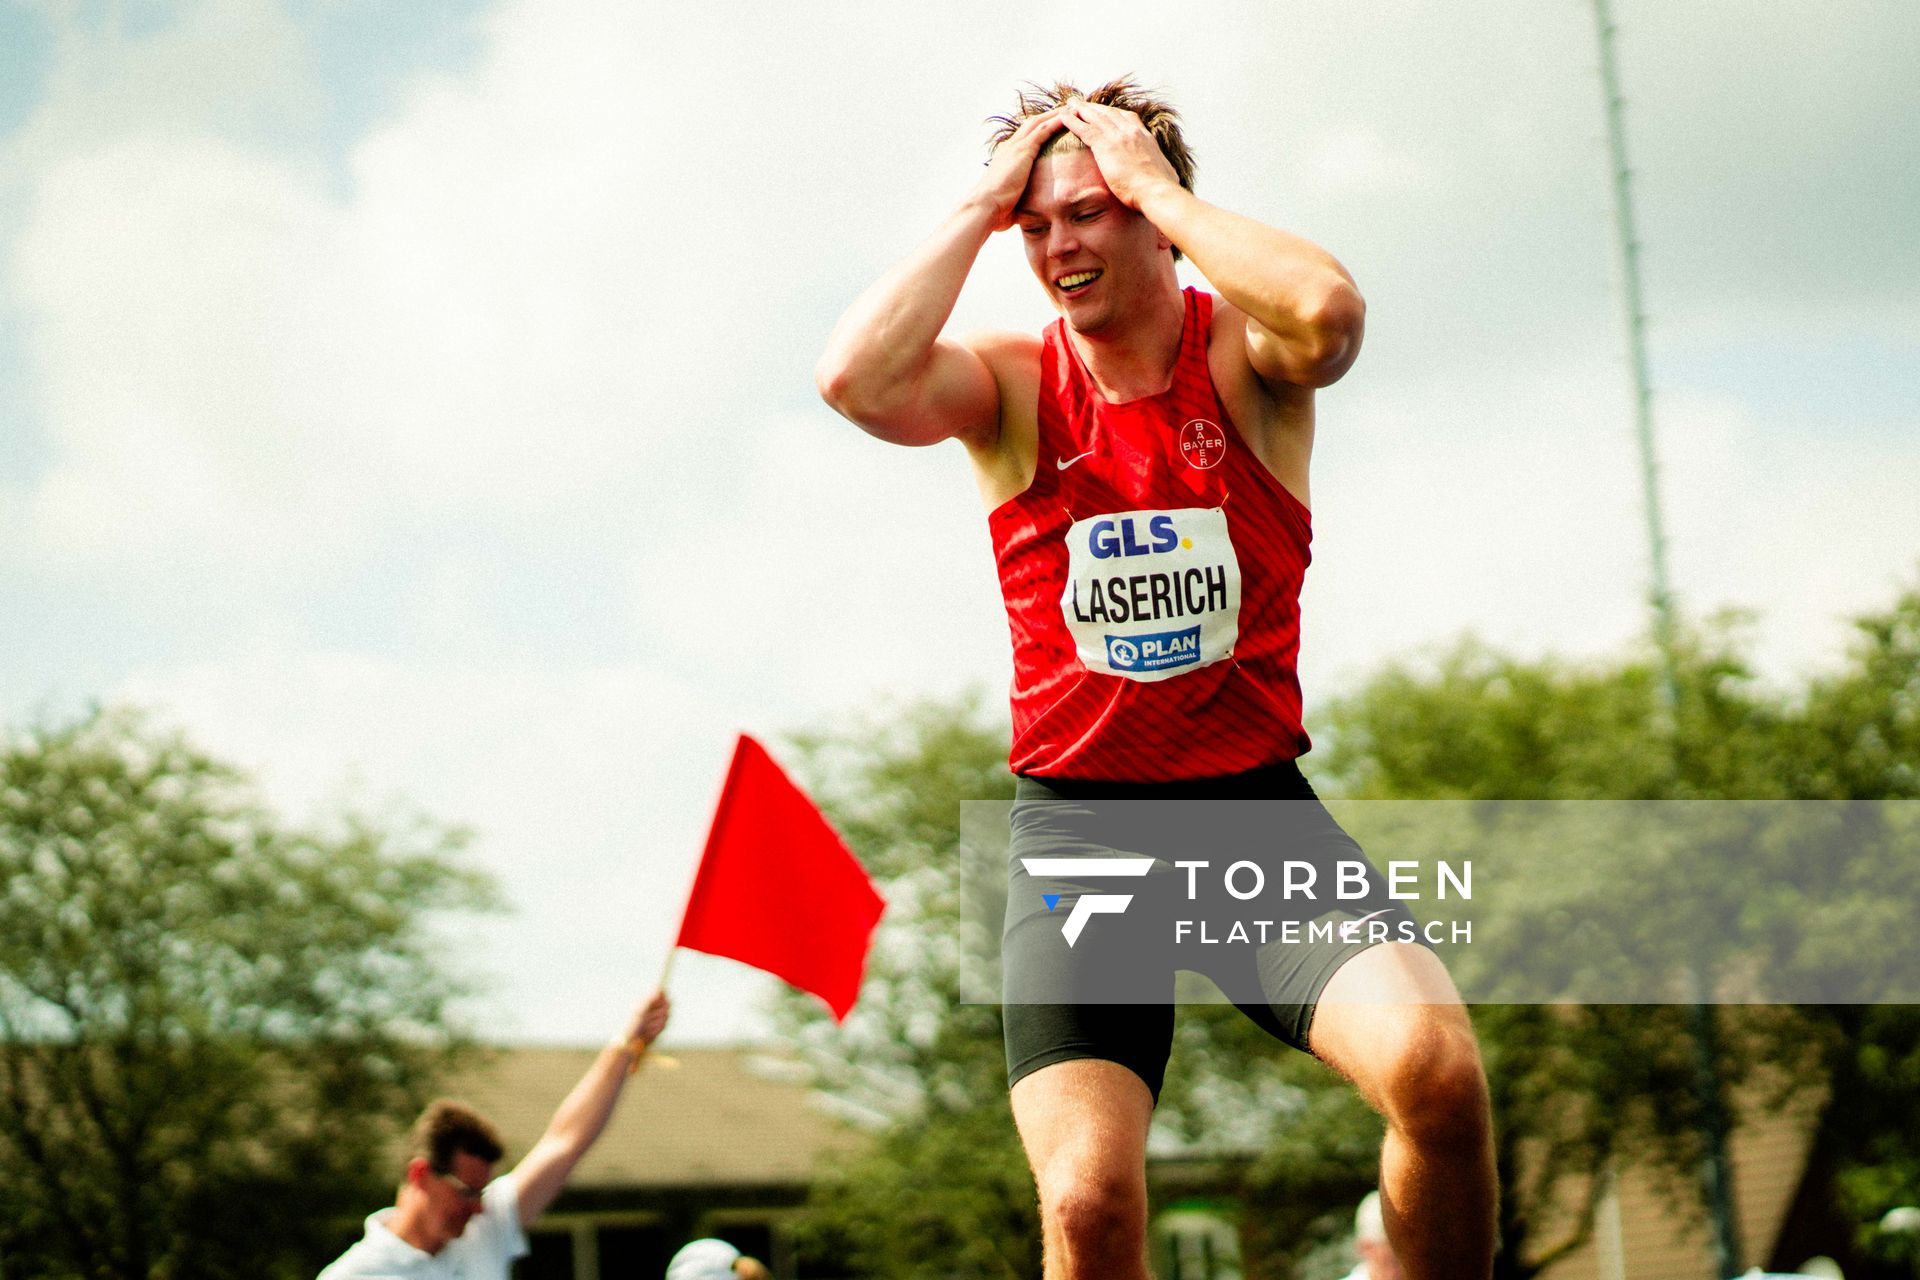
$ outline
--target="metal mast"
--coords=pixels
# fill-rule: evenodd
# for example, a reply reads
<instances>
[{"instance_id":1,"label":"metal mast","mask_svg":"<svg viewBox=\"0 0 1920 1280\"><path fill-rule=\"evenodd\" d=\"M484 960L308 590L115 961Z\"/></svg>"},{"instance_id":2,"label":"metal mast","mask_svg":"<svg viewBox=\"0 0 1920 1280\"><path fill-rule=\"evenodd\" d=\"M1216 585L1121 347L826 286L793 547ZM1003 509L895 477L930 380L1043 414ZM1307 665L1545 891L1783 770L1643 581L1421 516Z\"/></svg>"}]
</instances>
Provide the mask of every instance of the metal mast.
<instances>
[{"instance_id":1,"label":"metal mast","mask_svg":"<svg viewBox=\"0 0 1920 1280\"><path fill-rule=\"evenodd\" d=\"M1649 601L1654 614L1655 638L1664 660L1669 710L1678 693L1672 658L1675 623L1667 572L1665 535L1652 421L1652 396L1646 355L1645 322L1639 274L1639 248L1631 194L1631 174L1626 155L1624 108L1613 45L1614 29L1609 0L1593 0L1599 38L1600 64L1607 119L1615 219L1622 270L1623 301L1634 390L1635 423L1642 471L1643 502L1649 539L1651 578Z\"/></svg>"},{"instance_id":2,"label":"metal mast","mask_svg":"<svg viewBox=\"0 0 1920 1280\"><path fill-rule=\"evenodd\" d=\"M1640 460L1651 569L1649 599L1662 669L1663 704L1670 726L1677 715L1680 691L1675 650L1676 623L1667 570L1666 543L1653 431L1650 381L1646 356L1645 321L1639 275L1639 245L1633 213L1630 167L1627 160L1623 99L1620 89L1609 0L1594 0L1612 172L1612 184ZM1702 966L1696 964L1688 974L1693 998L1692 1034L1695 1065L1695 1091L1704 1148L1700 1172L1705 1206L1714 1232L1716 1276L1722 1280L1739 1274L1741 1250L1735 1210L1729 1140L1732 1123L1715 1066L1719 1050L1718 1010L1711 1004Z\"/></svg>"}]
</instances>

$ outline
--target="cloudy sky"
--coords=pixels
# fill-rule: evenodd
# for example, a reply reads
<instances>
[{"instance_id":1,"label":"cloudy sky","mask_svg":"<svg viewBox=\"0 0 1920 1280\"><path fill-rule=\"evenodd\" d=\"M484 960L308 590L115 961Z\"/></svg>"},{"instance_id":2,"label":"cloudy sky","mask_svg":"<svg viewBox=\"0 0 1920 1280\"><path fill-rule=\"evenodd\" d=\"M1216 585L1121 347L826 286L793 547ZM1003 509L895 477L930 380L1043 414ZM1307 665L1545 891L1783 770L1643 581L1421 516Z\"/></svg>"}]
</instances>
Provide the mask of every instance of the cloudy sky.
<instances>
[{"instance_id":1,"label":"cloudy sky","mask_svg":"<svg viewBox=\"0 0 1920 1280\"><path fill-rule=\"evenodd\" d=\"M1322 241L1349 265L1370 301L1368 348L1350 377L1323 395L1302 671L1310 706L1382 661L1473 631L1522 653L1615 651L1643 630L1646 573L1590 8L1580 0L1208 3L1176 23L1164 4L636 3L626 0L0 1L0 718L15 722L104 698L140 702L252 770L289 812L402 798L478 832L473 856L500 876L517 910L468 932L460 951L497 982L477 1016L498 1036L589 1041L605 1036L658 971L734 732L779 735L895 700L1005 684L1010 667L984 526L957 446L909 452L871 442L816 403L809 369L838 311L937 223L978 174L984 119L1025 79L1139 73L1183 106L1207 198ZM1618 0L1675 584L1687 609L1756 609L1758 651L1776 679L1834 662L1849 614L1883 604L1920 573L1920 135L1913 130L1920 10L1905 0L1815 5ZM725 962L689 957L675 973L683 1039L750 1034L760 985ZM983 254L955 323L1038 329L1050 315L1011 242Z\"/></svg>"}]
</instances>

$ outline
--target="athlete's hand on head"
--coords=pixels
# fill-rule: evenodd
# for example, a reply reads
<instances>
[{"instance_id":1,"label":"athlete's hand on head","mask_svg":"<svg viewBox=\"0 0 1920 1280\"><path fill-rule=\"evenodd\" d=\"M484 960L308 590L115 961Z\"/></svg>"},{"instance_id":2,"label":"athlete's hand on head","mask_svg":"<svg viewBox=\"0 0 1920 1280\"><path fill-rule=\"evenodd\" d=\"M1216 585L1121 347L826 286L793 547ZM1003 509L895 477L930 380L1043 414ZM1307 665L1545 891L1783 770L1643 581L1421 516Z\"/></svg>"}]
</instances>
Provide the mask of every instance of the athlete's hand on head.
<instances>
[{"instance_id":1,"label":"athlete's hand on head","mask_svg":"<svg viewBox=\"0 0 1920 1280\"><path fill-rule=\"evenodd\" d=\"M1075 98L1060 108L1063 126L1088 146L1105 182L1120 201L1138 211L1148 193L1159 184L1179 185L1178 176L1136 113Z\"/></svg>"},{"instance_id":2,"label":"athlete's hand on head","mask_svg":"<svg viewBox=\"0 0 1920 1280\"><path fill-rule=\"evenodd\" d=\"M991 212L993 231L1005 230L1013 224L1014 212L1024 192L1040 148L1063 127L1061 107L1028 118L1007 138L994 149L984 174L974 191L974 198Z\"/></svg>"}]
</instances>

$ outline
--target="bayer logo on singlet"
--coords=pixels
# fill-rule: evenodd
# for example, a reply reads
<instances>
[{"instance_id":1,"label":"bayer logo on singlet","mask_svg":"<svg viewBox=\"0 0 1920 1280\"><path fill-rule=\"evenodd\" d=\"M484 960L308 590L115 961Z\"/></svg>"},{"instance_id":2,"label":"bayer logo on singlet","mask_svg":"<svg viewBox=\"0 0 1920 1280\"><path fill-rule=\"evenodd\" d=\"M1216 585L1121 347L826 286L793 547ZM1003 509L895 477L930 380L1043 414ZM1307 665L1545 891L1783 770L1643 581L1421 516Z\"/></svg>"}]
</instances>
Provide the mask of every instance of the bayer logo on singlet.
<instances>
[{"instance_id":1,"label":"bayer logo on singlet","mask_svg":"<svg viewBox=\"0 0 1920 1280\"><path fill-rule=\"evenodd\" d=\"M1184 460L1191 466L1201 469L1209 469L1217 465L1225 456L1227 442L1223 429L1217 424L1207 419L1193 419L1184 424L1179 435L1179 447Z\"/></svg>"}]
</instances>

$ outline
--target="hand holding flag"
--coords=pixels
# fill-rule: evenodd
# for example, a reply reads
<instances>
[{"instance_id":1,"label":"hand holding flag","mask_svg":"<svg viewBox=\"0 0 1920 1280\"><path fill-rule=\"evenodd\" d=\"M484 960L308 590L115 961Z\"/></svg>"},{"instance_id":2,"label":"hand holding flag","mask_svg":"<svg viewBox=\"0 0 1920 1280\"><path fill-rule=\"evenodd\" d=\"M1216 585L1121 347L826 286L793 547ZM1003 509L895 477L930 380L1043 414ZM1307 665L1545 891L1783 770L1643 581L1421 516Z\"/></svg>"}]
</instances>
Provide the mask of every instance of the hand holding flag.
<instances>
[{"instance_id":1,"label":"hand holding flag","mask_svg":"<svg viewBox=\"0 0 1920 1280\"><path fill-rule=\"evenodd\" d=\"M665 1028L672 1008L663 988L655 992L648 1001L635 1010L629 1022L626 1035L621 1038L634 1057L628 1074L637 1070L653 1042Z\"/></svg>"}]
</instances>

